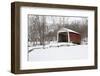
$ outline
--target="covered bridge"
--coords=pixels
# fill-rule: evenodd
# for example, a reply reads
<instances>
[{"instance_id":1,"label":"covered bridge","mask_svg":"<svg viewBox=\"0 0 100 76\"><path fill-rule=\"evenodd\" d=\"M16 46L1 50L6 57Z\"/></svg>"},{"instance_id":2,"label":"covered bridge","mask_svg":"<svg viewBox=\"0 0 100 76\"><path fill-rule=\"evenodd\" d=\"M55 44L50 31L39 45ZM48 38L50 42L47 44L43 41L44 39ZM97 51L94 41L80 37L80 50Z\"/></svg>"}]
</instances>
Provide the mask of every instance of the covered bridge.
<instances>
[{"instance_id":1,"label":"covered bridge","mask_svg":"<svg viewBox=\"0 0 100 76\"><path fill-rule=\"evenodd\" d=\"M61 28L57 33L57 41L60 42L69 42L70 43L71 42L76 44L80 44L81 42L81 37L80 33L77 32L70 29L65 28Z\"/></svg>"}]
</instances>

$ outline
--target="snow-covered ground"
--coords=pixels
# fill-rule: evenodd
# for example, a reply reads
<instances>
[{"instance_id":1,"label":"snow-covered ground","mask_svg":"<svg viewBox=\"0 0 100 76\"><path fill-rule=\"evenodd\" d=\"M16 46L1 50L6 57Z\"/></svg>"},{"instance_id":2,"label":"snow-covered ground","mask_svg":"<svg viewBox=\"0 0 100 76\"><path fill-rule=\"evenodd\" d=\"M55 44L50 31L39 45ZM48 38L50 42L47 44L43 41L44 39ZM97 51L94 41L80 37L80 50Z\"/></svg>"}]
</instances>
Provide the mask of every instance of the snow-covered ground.
<instances>
[{"instance_id":1,"label":"snow-covered ground","mask_svg":"<svg viewBox=\"0 0 100 76\"><path fill-rule=\"evenodd\" d=\"M68 43L64 42L58 42L60 43L56 42L50 42L50 44L47 44L43 46L43 45L32 46L28 47L28 52L30 52L37 49L42 49L46 48L44 49L55 47L70 46L74 46L78 44L74 44L70 42L71 43L66 42Z\"/></svg>"},{"instance_id":2,"label":"snow-covered ground","mask_svg":"<svg viewBox=\"0 0 100 76\"><path fill-rule=\"evenodd\" d=\"M86 45L77 45L73 46L68 46L54 47L48 48L42 49L44 48L38 49L33 50L35 49L33 49L30 53L29 51L29 56L28 54L29 58L29 61L47 61L62 60L66 60L71 59L69 60L82 59L86 59L88 56L88 46Z\"/></svg>"}]
</instances>

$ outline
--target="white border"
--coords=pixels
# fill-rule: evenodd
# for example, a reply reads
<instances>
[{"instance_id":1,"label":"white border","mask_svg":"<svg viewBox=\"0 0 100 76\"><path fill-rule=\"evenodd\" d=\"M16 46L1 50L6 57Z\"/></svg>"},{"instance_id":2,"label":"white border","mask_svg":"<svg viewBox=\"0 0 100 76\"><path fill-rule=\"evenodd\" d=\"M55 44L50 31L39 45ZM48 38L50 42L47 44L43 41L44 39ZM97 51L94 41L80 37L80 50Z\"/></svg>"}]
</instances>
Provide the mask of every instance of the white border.
<instances>
[{"instance_id":1,"label":"white border","mask_svg":"<svg viewBox=\"0 0 100 76\"><path fill-rule=\"evenodd\" d=\"M21 30L20 39L21 40L20 43L21 44L20 47L21 47L20 50L20 68L21 70L30 69L36 69L49 68L64 67L68 67L83 66L94 65L94 11L82 10L66 9L49 8L33 7L21 7L20 10L20 19L21 17L20 26L20 32ZM28 62L27 59L27 41L28 37L27 39L28 32L27 25L28 24L27 20L28 22L27 18L28 20L27 16L28 14L32 14L45 15L54 15L69 16L81 16L88 17L88 58L84 60L71 60L63 61L65 60L61 61L56 61L40 62ZM60 64L57 64L58 63Z\"/></svg>"}]
</instances>

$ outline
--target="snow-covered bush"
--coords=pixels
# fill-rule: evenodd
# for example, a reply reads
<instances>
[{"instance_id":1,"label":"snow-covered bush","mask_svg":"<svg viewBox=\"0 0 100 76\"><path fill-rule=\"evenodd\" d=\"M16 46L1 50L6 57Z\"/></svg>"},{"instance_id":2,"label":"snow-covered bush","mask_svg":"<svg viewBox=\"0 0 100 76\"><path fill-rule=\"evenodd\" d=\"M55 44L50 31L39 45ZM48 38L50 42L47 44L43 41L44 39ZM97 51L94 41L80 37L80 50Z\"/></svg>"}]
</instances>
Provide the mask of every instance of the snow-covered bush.
<instances>
[{"instance_id":1,"label":"snow-covered bush","mask_svg":"<svg viewBox=\"0 0 100 76\"><path fill-rule=\"evenodd\" d=\"M83 45L87 45L88 43L88 38L83 38L81 41L82 46Z\"/></svg>"}]
</instances>

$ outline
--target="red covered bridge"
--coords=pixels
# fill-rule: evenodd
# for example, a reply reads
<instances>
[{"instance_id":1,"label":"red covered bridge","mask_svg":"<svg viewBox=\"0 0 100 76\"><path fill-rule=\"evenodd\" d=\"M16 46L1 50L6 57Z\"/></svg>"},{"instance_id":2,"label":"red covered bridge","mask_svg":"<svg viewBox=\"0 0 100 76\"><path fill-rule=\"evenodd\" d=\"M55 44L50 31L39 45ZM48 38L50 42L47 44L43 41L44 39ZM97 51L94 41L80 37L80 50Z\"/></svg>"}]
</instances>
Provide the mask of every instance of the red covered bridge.
<instances>
[{"instance_id":1,"label":"red covered bridge","mask_svg":"<svg viewBox=\"0 0 100 76\"><path fill-rule=\"evenodd\" d=\"M69 42L70 43L71 42L76 44L80 44L81 42L81 38L80 33L77 32L66 28L61 28L57 33L57 41L60 42Z\"/></svg>"}]
</instances>

